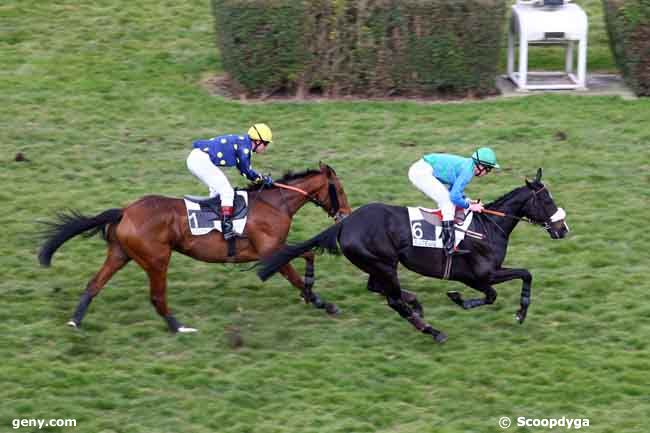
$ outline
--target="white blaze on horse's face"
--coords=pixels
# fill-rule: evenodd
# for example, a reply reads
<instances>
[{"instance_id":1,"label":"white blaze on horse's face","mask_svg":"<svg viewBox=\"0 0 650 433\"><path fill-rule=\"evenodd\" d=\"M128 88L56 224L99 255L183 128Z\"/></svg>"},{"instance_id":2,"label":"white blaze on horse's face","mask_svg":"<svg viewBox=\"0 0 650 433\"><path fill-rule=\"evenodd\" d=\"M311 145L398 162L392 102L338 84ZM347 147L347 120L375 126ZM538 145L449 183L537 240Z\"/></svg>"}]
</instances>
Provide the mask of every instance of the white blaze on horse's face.
<instances>
[{"instance_id":1,"label":"white blaze on horse's face","mask_svg":"<svg viewBox=\"0 0 650 433\"><path fill-rule=\"evenodd\" d=\"M563 208L558 208L558 210L550 217L550 221L552 222L556 222L561 220L565 220L566 218L566 213Z\"/></svg>"},{"instance_id":2,"label":"white blaze on horse's face","mask_svg":"<svg viewBox=\"0 0 650 433\"><path fill-rule=\"evenodd\" d=\"M565 220L566 218L566 213L563 208L558 208L556 212L549 219L550 223L547 224L545 228L549 233L552 239L563 239L570 230L568 225Z\"/></svg>"}]
</instances>

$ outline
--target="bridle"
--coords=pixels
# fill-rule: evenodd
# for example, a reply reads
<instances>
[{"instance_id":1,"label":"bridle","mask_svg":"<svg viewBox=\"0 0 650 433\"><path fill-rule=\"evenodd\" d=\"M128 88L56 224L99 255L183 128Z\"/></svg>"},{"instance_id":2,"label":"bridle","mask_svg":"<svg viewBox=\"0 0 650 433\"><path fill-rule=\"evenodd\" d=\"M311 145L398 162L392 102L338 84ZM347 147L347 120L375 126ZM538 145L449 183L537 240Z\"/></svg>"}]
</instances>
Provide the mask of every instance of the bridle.
<instances>
[{"instance_id":1,"label":"bridle","mask_svg":"<svg viewBox=\"0 0 650 433\"><path fill-rule=\"evenodd\" d=\"M317 206L321 208L331 217L337 222L345 217L340 211L340 204L335 184L332 180L328 179L328 195L331 205L328 210L326 203L322 201L317 197L300 188L280 183L274 182L273 185L280 188L296 192L302 195Z\"/></svg>"},{"instance_id":2,"label":"bridle","mask_svg":"<svg viewBox=\"0 0 650 433\"><path fill-rule=\"evenodd\" d=\"M523 216L521 217L504 213L505 212L496 211L488 209L484 209L483 212L484 213L501 217L509 218L518 220L526 222L530 224L537 225L541 225L544 223L534 221L527 217ZM531 191L532 193L530 197L526 201L524 204L524 207L528 205L528 202L532 200L536 201L537 194L547 188L544 186L537 191L533 190Z\"/></svg>"}]
</instances>

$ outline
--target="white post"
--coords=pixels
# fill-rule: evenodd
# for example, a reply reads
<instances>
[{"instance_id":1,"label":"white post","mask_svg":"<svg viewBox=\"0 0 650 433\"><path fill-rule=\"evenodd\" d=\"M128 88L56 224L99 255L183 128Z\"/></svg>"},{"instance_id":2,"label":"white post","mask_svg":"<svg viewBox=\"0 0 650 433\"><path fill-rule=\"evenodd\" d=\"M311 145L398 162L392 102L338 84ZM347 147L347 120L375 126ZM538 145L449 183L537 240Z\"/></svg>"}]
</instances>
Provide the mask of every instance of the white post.
<instances>
[{"instance_id":1,"label":"white post","mask_svg":"<svg viewBox=\"0 0 650 433\"><path fill-rule=\"evenodd\" d=\"M570 75L573 71L573 59L574 41L569 40L567 43L566 49L565 66L565 72Z\"/></svg>"},{"instance_id":2,"label":"white post","mask_svg":"<svg viewBox=\"0 0 650 433\"><path fill-rule=\"evenodd\" d=\"M520 29L519 57L519 75L518 84L520 89L525 89L527 85L527 77L528 55L528 41L527 43L525 28L524 30L523 25Z\"/></svg>"},{"instance_id":3,"label":"white post","mask_svg":"<svg viewBox=\"0 0 650 433\"><path fill-rule=\"evenodd\" d=\"M585 38L580 39L578 49L578 84L581 88L586 88L586 73L587 47L587 39L585 34Z\"/></svg>"},{"instance_id":4,"label":"white post","mask_svg":"<svg viewBox=\"0 0 650 433\"><path fill-rule=\"evenodd\" d=\"M508 77L512 78L514 71L514 57L515 53L514 44L514 23L511 23L510 28L508 34L508 43L507 66L507 73ZM514 17L511 19L514 20Z\"/></svg>"}]
</instances>

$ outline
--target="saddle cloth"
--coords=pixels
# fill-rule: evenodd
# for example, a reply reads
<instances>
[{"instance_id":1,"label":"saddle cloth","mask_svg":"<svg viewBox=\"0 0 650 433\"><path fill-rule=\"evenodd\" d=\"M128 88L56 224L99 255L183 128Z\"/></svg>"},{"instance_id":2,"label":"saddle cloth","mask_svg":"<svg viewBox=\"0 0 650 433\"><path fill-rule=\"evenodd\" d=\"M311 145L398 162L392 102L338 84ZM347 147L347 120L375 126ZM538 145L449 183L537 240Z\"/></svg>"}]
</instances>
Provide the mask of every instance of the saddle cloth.
<instances>
[{"instance_id":1,"label":"saddle cloth","mask_svg":"<svg viewBox=\"0 0 650 433\"><path fill-rule=\"evenodd\" d=\"M442 219L442 215L439 209L431 209L419 207L408 207L409 221L412 237L412 244L417 247L438 248L443 248L441 223ZM455 226L465 231L471 224L473 213L466 209L462 209L458 208L456 213ZM455 235L455 245L457 246L465 236L465 232L456 230Z\"/></svg>"},{"instance_id":2,"label":"saddle cloth","mask_svg":"<svg viewBox=\"0 0 650 433\"><path fill-rule=\"evenodd\" d=\"M207 197L185 196L184 200L187 211L188 223L192 235L203 235L215 230L222 231L221 226L221 215L217 215L211 208L202 202L215 199L211 199ZM241 236L244 230L247 219L248 199L247 191L238 191L237 189L234 202L235 211L233 218L233 229L236 234ZM217 203L221 201L216 197Z\"/></svg>"}]
</instances>

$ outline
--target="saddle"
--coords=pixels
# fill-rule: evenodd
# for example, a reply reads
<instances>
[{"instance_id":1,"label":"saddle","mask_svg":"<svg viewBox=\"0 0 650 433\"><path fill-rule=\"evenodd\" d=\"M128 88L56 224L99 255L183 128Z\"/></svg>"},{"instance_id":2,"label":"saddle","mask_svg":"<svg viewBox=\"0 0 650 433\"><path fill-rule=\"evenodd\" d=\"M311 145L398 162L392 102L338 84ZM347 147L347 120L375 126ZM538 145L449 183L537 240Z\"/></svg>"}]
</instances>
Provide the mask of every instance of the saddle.
<instances>
[{"instance_id":1,"label":"saddle","mask_svg":"<svg viewBox=\"0 0 650 433\"><path fill-rule=\"evenodd\" d=\"M212 197L203 197L199 196L185 195L184 198L192 202L199 204L201 208L201 212L206 212L214 214L216 219L221 220L222 217L221 212L221 199L219 195ZM248 210L247 203L243 196L236 193L233 204L234 208L232 220L243 218L247 216Z\"/></svg>"},{"instance_id":2,"label":"saddle","mask_svg":"<svg viewBox=\"0 0 650 433\"><path fill-rule=\"evenodd\" d=\"M217 196L213 198L193 196L185 195L184 201L187 212L187 218L189 227L191 234L197 236L204 235L214 230L222 231L221 197ZM236 191L233 205L234 209L232 220L233 224L233 232L238 236L242 236L246 225L247 220L248 208L247 204L248 198L247 192L243 190ZM231 257L235 255L235 238L228 239L228 256Z\"/></svg>"},{"instance_id":3,"label":"saddle","mask_svg":"<svg viewBox=\"0 0 650 433\"><path fill-rule=\"evenodd\" d=\"M443 218L442 213L440 209L432 209L419 207L420 210L426 222L435 226L441 226ZM454 223L459 226L463 224L466 217L465 208L456 207L454 219Z\"/></svg>"}]
</instances>

